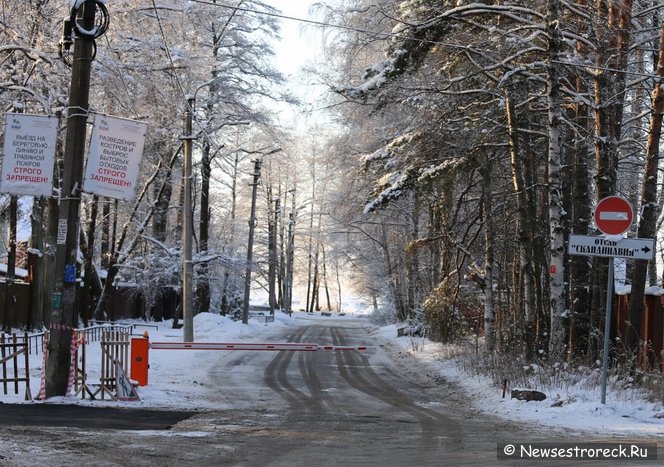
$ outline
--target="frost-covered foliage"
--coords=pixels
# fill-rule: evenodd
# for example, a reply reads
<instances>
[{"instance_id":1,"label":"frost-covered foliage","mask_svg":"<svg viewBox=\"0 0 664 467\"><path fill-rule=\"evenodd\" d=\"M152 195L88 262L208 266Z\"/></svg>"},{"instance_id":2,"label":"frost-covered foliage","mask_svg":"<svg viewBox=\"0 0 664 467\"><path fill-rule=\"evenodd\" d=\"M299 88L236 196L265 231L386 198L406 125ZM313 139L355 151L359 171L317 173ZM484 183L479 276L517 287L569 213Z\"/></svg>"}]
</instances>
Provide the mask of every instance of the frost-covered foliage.
<instances>
[{"instance_id":1,"label":"frost-covered foliage","mask_svg":"<svg viewBox=\"0 0 664 467\"><path fill-rule=\"evenodd\" d=\"M66 105L68 68L58 58L57 45L61 29L60 22L67 11L65 2L41 2L16 3L3 6L3 26L0 30L0 64L0 102L5 112L14 110L29 113L53 115L60 114Z\"/></svg>"},{"instance_id":2,"label":"frost-covered foliage","mask_svg":"<svg viewBox=\"0 0 664 467\"><path fill-rule=\"evenodd\" d=\"M372 312L369 316L370 322L378 326L385 326L396 323L396 314L395 310L393 306L381 306Z\"/></svg>"},{"instance_id":3,"label":"frost-covered foliage","mask_svg":"<svg viewBox=\"0 0 664 467\"><path fill-rule=\"evenodd\" d=\"M464 304L495 329L501 343L525 342L521 349L528 358L537 358L541 351L557 360L568 352L593 360L597 357L596 336L602 332L602 297L588 292L604 281L606 271L584 260L567 257L564 240L569 233L595 234L590 222L594 200L615 193L638 201L641 178L652 181L656 176L641 172L653 150L650 125L660 113L653 112L656 64L645 56L663 46L659 39L664 5L641 1L611 4L549 1L481 2L410 0L399 2L358 2L338 14L344 25L365 29L370 23L375 35L349 34L333 45L344 51L334 88L345 104L349 132L356 142L349 154L361 154L366 202L356 224L378 223L400 233L371 237L376 242L401 242L384 249L379 262L391 264L389 294L398 308L403 304L402 320L424 303L429 324L448 340L464 334ZM652 199L643 201L643 213L652 206ZM632 305L633 319L638 321L637 305ZM641 80L629 80L630 73L640 74ZM364 13L375 13L370 21Z\"/></svg>"},{"instance_id":4,"label":"frost-covered foliage","mask_svg":"<svg viewBox=\"0 0 664 467\"><path fill-rule=\"evenodd\" d=\"M197 97L193 107L194 159L193 198L194 250L196 266L205 263L209 268L196 268L196 274L210 273L210 278L197 283L211 285L215 309L220 309L224 292L233 295L240 286L240 269L228 258L242 256L246 222L237 223L236 217L243 216L244 196L242 173L229 167L229 153L242 150L246 161L266 147L264 133L270 130L270 145L280 145L264 101L289 99L285 92L274 84L284 82L273 63L273 43L279 36L279 20L270 14L277 10L262 1L243 1L243 9L236 10L218 2L198 3L177 1L123 0L106 3L111 20L107 34L96 41L89 86L90 111L148 122L136 201L126 203L100 199L93 244L88 249L93 268L107 270L108 278L101 300L108 300L113 282L127 282L140 288L149 301L158 296L159 287L181 287L179 244L182 240L183 209L182 164L182 117L189 97ZM66 115L72 69L59 57L58 44L62 37L62 18L69 16L71 6L81 6L80 0L66 2L46 1L16 2L3 5L0 53L0 101L6 111ZM70 48L60 52L70 61L81 40L74 31ZM81 206L89 206L93 196L83 193ZM47 215L58 217L54 210L34 223L48 225ZM90 222L90 209L81 214L82 225ZM59 143L57 157L61 160L64 145ZM208 202L201 213L202 197ZM103 306L98 306L98 315L103 314ZM213 239L202 245L203 237Z\"/></svg>"},{"instance_id":5,"label":"frost-covered foliage","mask_svg":"<svg viewBox=\"0 0 664 467\"><path fill-rule=\"evenodd\" d=\"M478 324L481 314L481 301L477 295L468 290L462 289L456 290L447 283L442 283L432 292L424 302L423 307L424 320L428 325L430 339L446 343L455 343L477 332Z\"/></svg>"},{"instance_id":6,"label":"frost-covered foliage","mask_svg":"<svg viewBox=\"0 0 664 467\"><path fill-rule=\"evenodd\" d=\"M602 376L601 360L596 361L591 365L581 365L564 362L548 363L542 359L535 363L524 362L523 358L511 351L493 354L477 353L468 343L455 349L454 358L459 366L468 374L488 377L496 387L502 387L507 381L507 388L526 388L546 392L551 403L562 405L575 402L576 394L594 390L601 386ZM608 380L608 391L624 400L631 400L638 398L661 404L664 399L662 390L663 376L655 372L638 371L636 375L625 364L617 364L611 368Z\"/></svg>"}]
</instances>

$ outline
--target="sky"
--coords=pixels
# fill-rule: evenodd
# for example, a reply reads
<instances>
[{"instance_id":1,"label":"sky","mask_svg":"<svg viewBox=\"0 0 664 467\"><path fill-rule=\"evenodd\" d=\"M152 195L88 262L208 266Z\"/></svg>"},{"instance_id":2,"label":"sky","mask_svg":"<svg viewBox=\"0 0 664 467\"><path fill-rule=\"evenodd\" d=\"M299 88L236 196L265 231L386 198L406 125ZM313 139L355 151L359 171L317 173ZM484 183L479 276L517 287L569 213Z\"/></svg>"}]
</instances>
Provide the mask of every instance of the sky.
<instances>
[{"instance_id":1,"label":"sky","mask_svg":"<svg viewBox=\"0 0 664 467\"><path fill-rule=\"evenodd\" d=\"M453 348L421 338L403 337L397 339L395 325L379 328L366 343L375 346L376 352L383 352L385 347L395 351L389 353L397 358L415 358L425 371L436 374L453 383L466 394L473 394L471 400L477 410L507 420L581 431L605 436L664 437L664 402L648 403L636 390L608 388L606 404L601 404L599 386L581 378L576 385L557 387L532 387L548 394L547 400L540 402L526 402L502 397L502 390L485 377L470 374L450 355ZM219 409L219 402L210 394L218 389L205 383L221 358L227 358L228 352L194 351L152 350L149 357L150 367L147 386L137 387L140 401L91 401L73 397L57 397L41 403L72 403L97 406L101 405L192 410ZM278 312L274 323L265 323L252 319L245 325L216 314L200 313L194 319L195 342L261 342L280 328L306 325L311 320L325 319L318 315L294 313L292 318ZM182 330L171 329L170 322L148 323L139 320L126 322L136 325L135 332L140 335L147 330L152 341L182 342ZM87 348L88 373L91 379L98 374L101 360L99 345L91 342ZM42 356L31 355L31 387L34 397L38 394L41 380ZM0 395L0 402L29 403L23 400L24 392L17 394ZM191 365L192 352L196 352L197 365ZM562 401L560 407L552 407L553 401ZM347 319L339 317L330 319Z\"/></svg>"},{"instance_id":2,"label":"sky","mask_svg":"<svg viewBox=\"0 0 664 467\"><path fill-rule=\"evenodd\" d=\"M312 40L312 34L302 28L303 23L286 19L281 19L281 30L282 40L276 47L276 62L278 67L285 75L294 77L300 68L309 60L315 57L316 53L316 42ZM266 3L281 10L282 15L295 18L309 19L308 9L313 2L306 0L270 0Z\"/></svg>"},{"instance_id":3,"label":"sky","mask_svg":"<svg viewBox=\"0 0 664 467\"><path fill-rule=\"evenodd\" d=\"M301 71L303 67L314 64L320 57L322 38L320 28L304 22L281 18L281 41L275 44L275 64L277 68L286 78L288 90L302 103L300 107L280 105L278 109L281 115L280 121L290 122L291 126L300 134L308 133L309 125L314 125L318 122L329 123L328 119L320 112L310 112L317 107L317 99L327 91L326 87L312 83L313 79L304 75ZM310 8L315 2L307 0L267 0L268 4L279 9L284 17L312 20L321 19L310 15Z\"/></svg>"}]
</instances>

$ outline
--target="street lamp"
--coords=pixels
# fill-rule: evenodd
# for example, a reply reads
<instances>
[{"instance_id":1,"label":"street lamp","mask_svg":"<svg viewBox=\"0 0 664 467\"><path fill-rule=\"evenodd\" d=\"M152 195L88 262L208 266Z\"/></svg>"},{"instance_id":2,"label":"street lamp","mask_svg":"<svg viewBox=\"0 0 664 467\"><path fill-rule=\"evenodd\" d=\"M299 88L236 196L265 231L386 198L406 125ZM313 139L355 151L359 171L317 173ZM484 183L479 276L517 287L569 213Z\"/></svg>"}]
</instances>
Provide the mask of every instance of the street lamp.
<instances>
[{"instance_id":1,"label":"street lamp","mask_svg":"<svg viewBox=\"0 0 664 467\"><path fill-rule=\"evenodd\" d=\"M186 106L184 116L184 134L180 138L183 142L184 164L183 170L184 194L184 213L182 237L183 248L182 259L183 276L182 283L183 342L194 342L193 319L193 271L192 250L193 228L193 209L191 184L192 180L192 141L197 139L192 130L196 96L199 90L205 87L216 84L222 78L218 77L198 86L192 95L186 97Z\"/></svg>"},{"instance_id":2,"label":"street lamp","mask_svg":"<svg viewBox=\"0 0 664 467\"><path fill-rule=\"evenodd\" d=\"M248 324L249 306L251 284L251 276L253 249L254 231L256 221L256 206L257 188L260 177L260 170L263 157L282 151L282 148L277 148L263 154L260 158L253 160L254 166L251 210L249 222L249 234L247 248L247 253L245 277L245 285L243 306L242 321L243 324Z\"/></svg>"}]
</instances>

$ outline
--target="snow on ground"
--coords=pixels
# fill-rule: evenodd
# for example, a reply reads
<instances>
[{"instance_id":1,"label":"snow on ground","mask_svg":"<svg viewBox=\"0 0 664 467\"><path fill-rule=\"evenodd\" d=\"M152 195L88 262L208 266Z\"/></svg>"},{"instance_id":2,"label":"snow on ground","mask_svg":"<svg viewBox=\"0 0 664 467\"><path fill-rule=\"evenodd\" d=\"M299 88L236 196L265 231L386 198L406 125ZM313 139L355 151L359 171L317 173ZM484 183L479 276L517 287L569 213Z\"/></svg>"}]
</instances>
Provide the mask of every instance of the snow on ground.
<instances>
[{"instance_id":1,"label":"snow on ground","mask_svg":"<svg viewBox=\"0 0 664 467\"><path fill-rule=\"evenodd\" d=\"M376 345L384 345L408 354L445 379L458 385L473 397L467 397L480 411L513 421L520 421L597 433L604 436L641 437L664 436L664 404L644 402L633 392L607 392L607 404L601 404L599 387L589 389L577 386L566 388L562 394L560 389L543 389L549 398L541 402L528 402L502 397L502 391L487 378L464 374L452 358L445 357L448 353L443 345L420 338L403 337L396 339L396 326L386 326L372 333L377 339ZM210 374L218 363L217 352L189 350L151 350L149 358L150 366L148 386L137 387L141 401L85 400L74 396L51 398L45 403L64 403L192 410L219 409L219 401L209 401L209 394L221 388L208 386ZM201 313L194 318L195 342L264 342L284 328L312 319L335 319L295 312L292 317L277 312L275 322L265 323L250 319L248 326L217 314ZM171 322L149 323L137 320L125 322L134 325L135 336L141 336L147 331L151 341L182 341L182 329L172 329ZM89 382L98 381L101 356L99 344L93 343L86 348ZM42 355L31 355L31 390L34 397L39 392L43 359ZM0 402L24 403L23 383L18 395L0 393ZM552 402L558 398L566 402L560 407L552 407Z\"/></svg>"},{"instance_id":2,"label":"snow on ground","mask_svg":"<svg viewBox=\"0 0 664 467\"><path fill-rule=\"evenodd\" d=\"M460 385L469 395L468 399L481 411L501 418L519 422L528 422L543 426L561 427L573 430L597 433L603 436L638 437L664 436L664 400L657 403L651 403L639 398L635 390L618 391L607 388L606 404L602 404L600 387L589 389L576 385L565 388L537 388L547 395L547 399L540 402L511 399L509 389L504 399L502 388L496 387L489 378L466 374L460 370L454 358L446 357L451 352L442 345L422 338L403 337L395 340L396 330L395 326L388 326L380 329L379 337L382 341L395 343L403 352L407 352L419 361L428 366L447 380ZM563 406L555 407L551 404L557 400L564 400ZM531 388L516 387L512 389L533 389Z\"/></svg>"}]
</instances>

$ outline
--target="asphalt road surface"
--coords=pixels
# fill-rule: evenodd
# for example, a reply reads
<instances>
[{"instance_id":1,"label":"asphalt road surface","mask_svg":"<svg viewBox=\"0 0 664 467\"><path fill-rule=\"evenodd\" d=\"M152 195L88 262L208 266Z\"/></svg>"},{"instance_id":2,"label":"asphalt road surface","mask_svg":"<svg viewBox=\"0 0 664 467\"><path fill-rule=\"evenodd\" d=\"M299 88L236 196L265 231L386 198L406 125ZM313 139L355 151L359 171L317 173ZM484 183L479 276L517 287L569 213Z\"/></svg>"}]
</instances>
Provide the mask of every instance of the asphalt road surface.
<instances>
[{"instance_id":1,"label":"asphalt road surface","mask_svg":"<svg viewBox=\"0 0 664 467\"><path fill-rule=\"evenodd\" d=\"M13 406L0 405L0 466L71 466L75 465L112 466L381 466L510 465L510 461L497 460L497 445L502 442L603 441L578 434L503 421L481 414L468 403L473 394L466 394L453 384L427 372L406 354L379 347L362 320L311 320L300 328L290 328L287 335L274 335L275 341L357 346L366 344L368 351L270 352L253 351L219 352L219 365L210 375L211 399L230 409L200 412L156 411L41 405ZM514 461L514 465L548 465L544 462ZM554 465L578 465L578 462L558 462ZM607 465L606 463L584 462L583 465ZM52 412L27 413L41 408ZM644 462L635 465L662 465Z\"/></svg>"}]
</instances>

